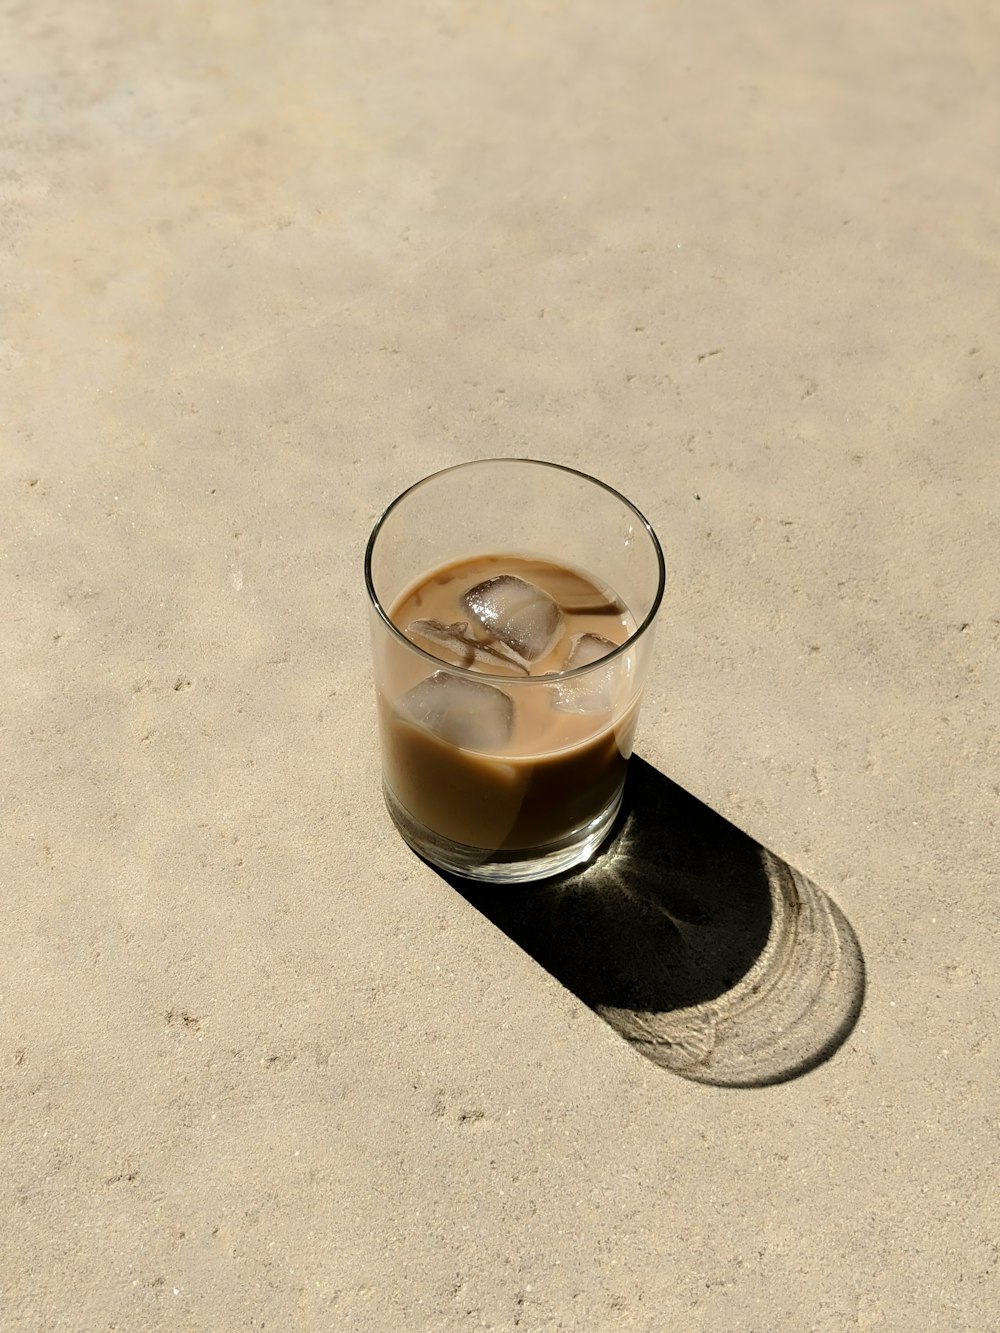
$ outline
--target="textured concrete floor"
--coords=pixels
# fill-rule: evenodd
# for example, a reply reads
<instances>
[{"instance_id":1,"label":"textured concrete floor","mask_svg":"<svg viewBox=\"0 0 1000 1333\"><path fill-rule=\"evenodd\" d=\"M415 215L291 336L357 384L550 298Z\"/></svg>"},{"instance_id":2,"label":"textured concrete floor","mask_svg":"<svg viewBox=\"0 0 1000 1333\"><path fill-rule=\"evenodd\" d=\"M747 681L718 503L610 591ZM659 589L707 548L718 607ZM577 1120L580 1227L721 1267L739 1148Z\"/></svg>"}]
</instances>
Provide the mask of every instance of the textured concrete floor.
<instances>
[{"instance_id":1,"label":"textured concrete floor","mask_svg":"<svg viewBox=\"0 0 1000 1333\"><path fill-rule=\"evenodd\" d=\"M477 1L9 1L1 5L0 744L0 1150L0 1327L12 1330L571 1330L576 1331L987 1330L1000 1326L997 876L1000 486L1000 12L985 0L821 4ZM499 452L549 458L594 472L634 497L662 534L671 575L640 737L644 854L560 899L497 903L457 892L397 840L381 807L360 562L370 523L400 488L440 465ZM593 986L617 944L620 967L662 968L678 1005L712 999L708 1038L748 1085L832 1057L776 1085L727 1087L671 1040L690 1016ZM817 884L792 951L755 993L724 973L713 938L739 973L768 967L766 888L748 871L759 844ZM705 907L677 902L728 885L722 934L705 936ZM661 1064L643 1058L635 1023L659 1026ZM645 895L638 913L609 930L602 911ZM670 902L643 934L670 874Z\"/></svg>"}]
</instances>

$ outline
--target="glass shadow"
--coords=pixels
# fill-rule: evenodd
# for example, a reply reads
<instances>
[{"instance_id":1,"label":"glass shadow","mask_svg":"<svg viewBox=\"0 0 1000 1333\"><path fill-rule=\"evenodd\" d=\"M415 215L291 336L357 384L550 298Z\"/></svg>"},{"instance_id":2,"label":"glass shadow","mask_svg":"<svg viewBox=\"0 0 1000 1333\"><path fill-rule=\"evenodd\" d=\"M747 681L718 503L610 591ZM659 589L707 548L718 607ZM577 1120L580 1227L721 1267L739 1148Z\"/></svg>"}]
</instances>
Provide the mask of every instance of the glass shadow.
<instances>
[{"instance_id":1,"label":"glass shadow","mask_svg":"<svg viewBox=\"0 0 1000 1333\"><path fill-rule=\"evenodd\" d=\"M630 763L623 810L611 839L589 865L560 877L518 886L491 886L444 874L443 879L652 1062L687 1078L721 1086L760 1086L795 1078L828 1059L849 1035L862 1009L866 972L859 942L842 911L809 880L636 755Z\"/></svg>"}]
</instances>

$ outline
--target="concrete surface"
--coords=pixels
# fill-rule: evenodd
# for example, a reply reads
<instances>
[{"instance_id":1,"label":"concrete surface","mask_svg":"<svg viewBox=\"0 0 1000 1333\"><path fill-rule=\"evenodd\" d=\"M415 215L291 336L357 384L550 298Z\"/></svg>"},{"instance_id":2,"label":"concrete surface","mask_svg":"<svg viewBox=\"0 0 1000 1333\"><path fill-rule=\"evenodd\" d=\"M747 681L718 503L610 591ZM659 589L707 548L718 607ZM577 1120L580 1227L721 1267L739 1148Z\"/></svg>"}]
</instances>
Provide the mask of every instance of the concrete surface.
<instances>
[{"instance_id":1,"label":"concrete surface","mask_svg":"<svg viewBox=\"0 0 1000 1333\"><path fill-rule=\"evenodd\" d=\"M3 940L0 946L0 1323L5 1330L820 1330L988 1330L1000 1327L996 870L1000 276L1000 15L988 0L824 4L401 0L163 0L3 3L0 607ZM648 1061L568 985L399 843L381 806L360 565L370 523L399 488L450 461L513 452L571 463L617 484L647 511L667 546L671 577L639 747L662 803L686 789L708 827L728 821L812 880L854 933L867 990L830 1059L775 1086L718 1087ZM753 1080L753 1031L732 1026Z\"/></svg>"}]
</instances>

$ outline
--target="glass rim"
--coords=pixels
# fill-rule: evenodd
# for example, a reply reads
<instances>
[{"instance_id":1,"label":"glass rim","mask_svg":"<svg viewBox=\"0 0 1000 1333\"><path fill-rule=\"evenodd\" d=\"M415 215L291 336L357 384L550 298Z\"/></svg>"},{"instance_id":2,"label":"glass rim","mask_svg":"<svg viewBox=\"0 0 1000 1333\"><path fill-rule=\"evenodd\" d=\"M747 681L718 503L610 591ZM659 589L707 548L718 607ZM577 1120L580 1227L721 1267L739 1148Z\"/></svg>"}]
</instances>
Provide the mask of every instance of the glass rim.
<instances>
[{"instance_id":1,"label":"glass rim","mask_svg":"<svg viewBox=\"0 0 1000 1333\"><path fill-rule=\"evenodd\" d=\"M634 503L611 485L578 469L545 460L508 456L468 460L427 474L400 492L381 513L374 525L366 545L364 561L365 585L370 603L390 635L409 650L423 657L437 669L463 676L502 680L506 689L508 685L520 687L581 677L603 668L624 654L651 628L661 605L665 590L666 564L660 542L650 522ZM613 496L634 514L651 542L657 564L657 588L649 610L639 625L621 644L594 662L568 669L537 676L509 676L480 671L439 658L412 641L391 620L374 587L372 572L372 557L380 533L389 516L416 490L453 472L489 464L513 464L528 465L566 473L591 483Z\"/></svg>"}]
</instances>

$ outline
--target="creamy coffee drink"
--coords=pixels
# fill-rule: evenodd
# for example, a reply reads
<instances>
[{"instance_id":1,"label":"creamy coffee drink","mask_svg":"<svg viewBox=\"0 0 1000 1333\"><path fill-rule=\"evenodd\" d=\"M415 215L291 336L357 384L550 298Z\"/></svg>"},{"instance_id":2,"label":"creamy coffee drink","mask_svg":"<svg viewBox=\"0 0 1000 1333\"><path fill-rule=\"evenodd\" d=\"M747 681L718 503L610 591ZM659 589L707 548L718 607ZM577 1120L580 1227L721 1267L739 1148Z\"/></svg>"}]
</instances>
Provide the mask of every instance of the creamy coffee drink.
<instances>
[{"instance_id":1,"label":"creamy coffee drink","mask_svg":"<svg viewBox=\"0 0 1000 1333\"><path fill-rule=\"evenodd\" d=\"M630 614L614 594L583 573L546 560L492 553L452 563L426 574L400 596L388 611L393 624L429 657L410 651L388 651L380 676L379 704L387 794L398 808L394 816L439 839L490 852L536 849L574 838L618 800L635 727L639 685L629 651L615 653L636 628Z\"/></svg>"}]
</instances>

